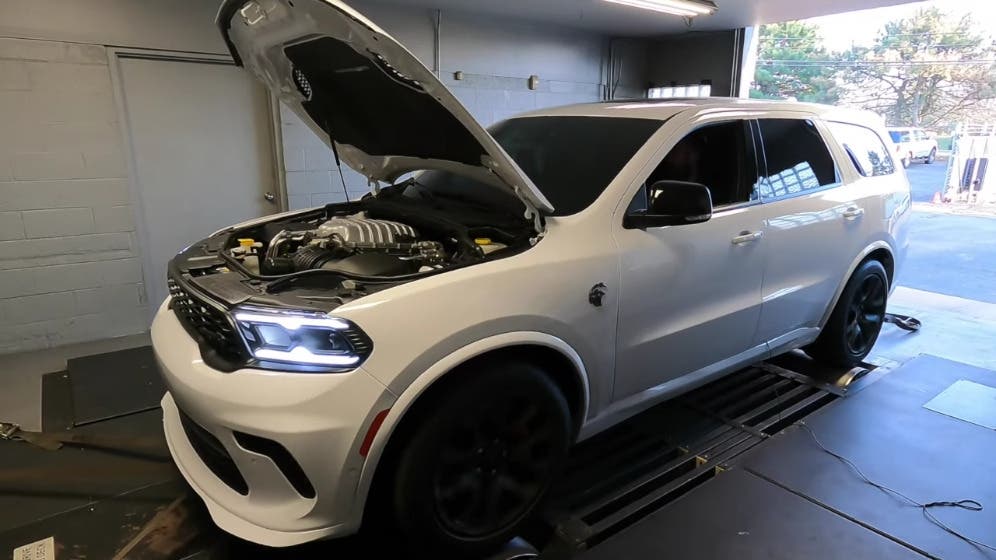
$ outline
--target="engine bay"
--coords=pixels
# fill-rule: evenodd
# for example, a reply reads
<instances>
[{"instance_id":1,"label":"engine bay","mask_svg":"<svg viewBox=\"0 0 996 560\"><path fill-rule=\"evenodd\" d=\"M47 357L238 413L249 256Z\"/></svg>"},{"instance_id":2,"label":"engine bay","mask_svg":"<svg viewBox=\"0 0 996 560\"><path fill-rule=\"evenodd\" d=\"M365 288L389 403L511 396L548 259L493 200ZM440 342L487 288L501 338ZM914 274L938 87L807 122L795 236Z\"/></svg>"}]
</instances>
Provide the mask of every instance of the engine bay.
<instances>
[{"instance_id":1,"label":"engine bay","mask_svg":"<svg viewBox=\"0 0 996 560\"><path fill-rule=\"evenodd\" d=\"M280 229L266 239L266 251L253 253L250 248L262 249L262 242L258 248L254 238L251 246L246 240L231 250L234 257L244 256L244 262L250 270L263 275L279 275L318 269L336 271L355 276L394 276L428 271L445 263L447 254L441 242L423 238L414 227L400 222L368 218L364 213L333 217L318 224L303 222L270 224L269 230Z\"/></svg>"},{"instance_id":2,"label":"engine bay","mask_svg":"<svg viewBox=\"0 0 996 560\"><path fill-rule=\"evenodd\" d=\"M170 264L170 275L193 283L193 287L230 305L250 301L266 305L300 306L303 299L311 306L329 307L402 283L454 269L511 256L534 245L540 239L530 221L523 216L448 198L413 195L418 189L384 189L378 196L322 207L240 227L231 227L185 249Z\"/></svg>"}]
</instances>

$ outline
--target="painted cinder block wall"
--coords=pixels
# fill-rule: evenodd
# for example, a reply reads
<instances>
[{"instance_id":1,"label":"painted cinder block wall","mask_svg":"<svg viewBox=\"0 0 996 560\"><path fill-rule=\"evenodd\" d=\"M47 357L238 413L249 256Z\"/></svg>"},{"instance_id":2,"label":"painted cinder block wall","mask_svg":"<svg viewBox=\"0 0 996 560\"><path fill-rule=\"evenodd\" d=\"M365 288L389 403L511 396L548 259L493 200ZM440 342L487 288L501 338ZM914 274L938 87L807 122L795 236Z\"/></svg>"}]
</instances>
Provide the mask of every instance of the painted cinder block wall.
<instances>
[{"instance_id":1,"label":"painted cinder block wall","mask_svg":"<svg viewBox=\"0 0 996 560\"><path fill-rule=\"evenodd\" d=\"M223 53L225 48L212 21L218 5L200 0L89 0L80 3L57 0L6 0L0 3L0 353L36 349L144 332L148 327L148 312L123 148L105 45Z\"/></svg>"},{"instance_id":2,"label":"painted cinder block wall","mask_svg":"<svg viewBox=\"0 0 996 560\"><path fill-rule=\"evenodd\" d=\"M101 46L47 41L0 38L0 189L0 352L40 348L143 331L146 318L141 269L136 243L124 161L105 49Z\"/></svg>"}]
</instances>

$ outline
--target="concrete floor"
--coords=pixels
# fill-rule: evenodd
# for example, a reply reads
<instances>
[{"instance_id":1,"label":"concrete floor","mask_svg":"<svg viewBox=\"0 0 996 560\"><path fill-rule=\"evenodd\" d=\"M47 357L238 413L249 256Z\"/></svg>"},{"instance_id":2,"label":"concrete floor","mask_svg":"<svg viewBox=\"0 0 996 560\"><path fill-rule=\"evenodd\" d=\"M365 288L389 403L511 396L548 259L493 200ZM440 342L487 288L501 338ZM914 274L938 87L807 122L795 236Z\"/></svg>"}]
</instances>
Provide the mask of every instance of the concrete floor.
<instances>
[{"instance_id":1,"label":"concrete floor","mask_svg":"<svg viewBox=\"0 0 996 560\"><path fill-rule=\"evenodd\" d=\"M902 363L920 354L929 354L996 371L996 304L898 286L892 296L888 308L890 312L917 317L924 325L918 333L907 332L893 325L884 325L871 357L879 357Z\"/></svg>"}]
</instances>

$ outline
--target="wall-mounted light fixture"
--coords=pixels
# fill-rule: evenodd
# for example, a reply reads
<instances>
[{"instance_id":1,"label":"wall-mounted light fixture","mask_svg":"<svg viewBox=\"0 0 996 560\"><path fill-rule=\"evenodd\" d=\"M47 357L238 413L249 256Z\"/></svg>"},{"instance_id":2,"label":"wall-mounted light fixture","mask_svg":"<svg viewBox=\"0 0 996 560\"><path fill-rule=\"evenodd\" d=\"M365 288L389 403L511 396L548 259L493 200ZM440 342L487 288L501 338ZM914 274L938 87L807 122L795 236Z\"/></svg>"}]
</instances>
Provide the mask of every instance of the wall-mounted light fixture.
<instances>
[{"instance_id":1,"label":"wall-mounted light fixture","mask_svg":"<svg viewBox=\"0 0 996 560\"><path fill-rule=\"evenodd\" d=\"M693 17L701 15L713 15L718 9L715 3L710 0L604 0L608 2L664 13L687 17Z\"/></svg>"},{"instance_id":2,"label":"wall-mounted light fixture","mask_svg":"<svg viewBox=\"0 0 996 560\"><path fill-rule=\"evenodd\" d=\"M528 86L530 90L534 90L538 89L539 79L538 75L530 75L528 82Z\"/></svg>"}]
</instances>

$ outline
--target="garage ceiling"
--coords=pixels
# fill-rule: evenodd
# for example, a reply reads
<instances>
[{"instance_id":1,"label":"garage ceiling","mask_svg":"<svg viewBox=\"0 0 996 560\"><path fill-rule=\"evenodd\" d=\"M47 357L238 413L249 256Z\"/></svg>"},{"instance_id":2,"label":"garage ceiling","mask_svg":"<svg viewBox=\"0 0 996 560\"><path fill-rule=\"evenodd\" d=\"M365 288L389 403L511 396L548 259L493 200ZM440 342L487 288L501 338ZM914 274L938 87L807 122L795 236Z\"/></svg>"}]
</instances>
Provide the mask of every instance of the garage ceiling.
<instances>
[{"instance_id":1,"label":"garage ceiling","mask_svg":"<svg viewBox=\"0 0 996 560\"><path fill-rule=\"evenodd\" d=\"M647 36L678 33L688 29L682 18L596 0L453 0L380 0L382 4L449 10L543 22L621 36ZM856 10L908 3L912 0L716 0L719 10L715 15L696 19L690 29L699 31L737 28L756 24L801 19ZM362 10L362 0L353 3Z\"/></svg>"}]
</instances>

